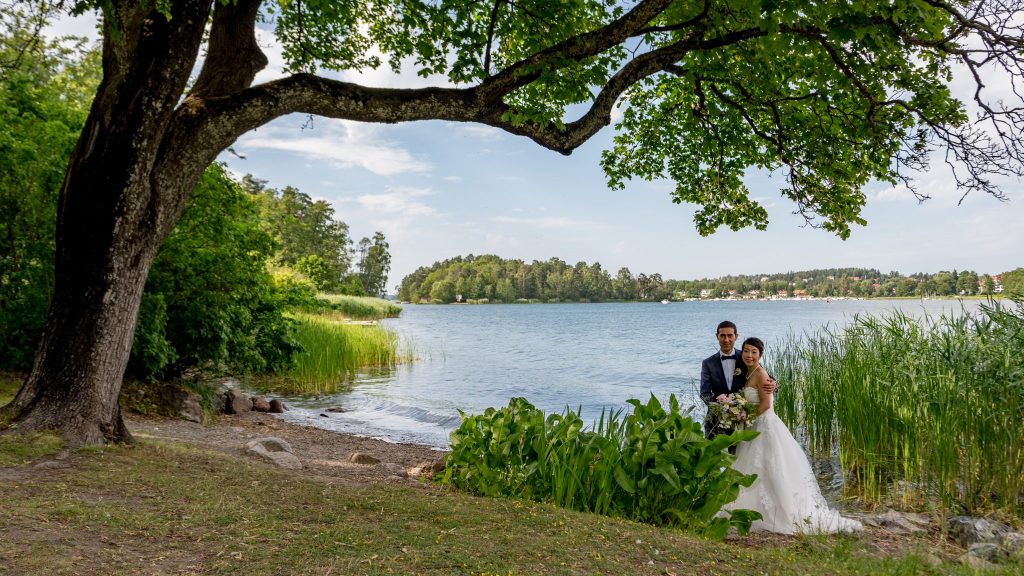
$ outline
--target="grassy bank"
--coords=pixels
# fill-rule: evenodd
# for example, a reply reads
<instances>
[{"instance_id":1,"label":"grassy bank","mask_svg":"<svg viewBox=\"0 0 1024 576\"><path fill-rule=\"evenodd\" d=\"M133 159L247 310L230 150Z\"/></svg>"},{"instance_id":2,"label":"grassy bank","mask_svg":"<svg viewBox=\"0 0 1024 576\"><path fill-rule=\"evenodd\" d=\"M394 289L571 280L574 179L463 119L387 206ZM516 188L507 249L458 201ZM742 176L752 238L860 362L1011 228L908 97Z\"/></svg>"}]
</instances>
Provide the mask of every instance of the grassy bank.
<instances>
[{"instance_id":1,"label":"grassy bank","mask_svg":"<svg viewBox=\"0 0 1024 576\"><path fill-rule=\"evenodd\" d=\"M408 358L409 354L401 351L398 336L392 331L375 324L355 324L321 315L294 313L297 323L295 337L303 350L295 355L295 366L284 374L270 378L257 379L261 386L283 394L319 394L332 393L347 387L357 371L373 368L389 368Z\"/></svg>"},{"instance_id":2,"label":"grassy bank","mask_svg":"<svg viewBox=\"0 0 1024 576\"><path fill-rule=\"evenodd\" d=\"M1024 519L1024 435L1020 424L1024 408L1024 367L1018 359L1024 344L1024 302L1019 300L1005 305L998 303L983 304L976 315L945 315L920 321L897 312L885 317L857 317L842 331L825 330L783 343L770 352L774 372L784 384L778 395L777 409L792 428L805 431L811 452L828 455L838 453L851 490L866 502L890 503L901 508L937 506L941 512L997 513Z\"/></svg>"},{"instance_id":3,"label":"grassy bank","mask_svg":"<svg viewBox=\"0 0 1024 576\"><path fill-rule=\"evenodd\" d=\"M680 532L517 500L480 498L457 493L387 485L354 486L270 468L255 461L201 451L177 444L146 441L137 446L96 449L74 456L70 467L40 470L31 466L0 467L5 483L5 505L0 508L0 566L11 574L267 574L785 574L969 574L975 572L951 563L934 566L925 560L928 540L904 541L889 559L868 536L821 538L745 538L723 543L690 537Z\"/></svg>"},{"instance_id":4,"label":"grassy bank","mask_svg":"<svg viewBox=\"0 0 1024 576\"><path fill-rule=\"evenodd\" d=\"M332 316L336 319L347 318L357 320L374 320L399 316L401 312L401 307L391 301L374 297L348 296L348 295L322 293L317 296L320 300L328 303L329 307L322 313Z\"/></svg>"}]
</instances>

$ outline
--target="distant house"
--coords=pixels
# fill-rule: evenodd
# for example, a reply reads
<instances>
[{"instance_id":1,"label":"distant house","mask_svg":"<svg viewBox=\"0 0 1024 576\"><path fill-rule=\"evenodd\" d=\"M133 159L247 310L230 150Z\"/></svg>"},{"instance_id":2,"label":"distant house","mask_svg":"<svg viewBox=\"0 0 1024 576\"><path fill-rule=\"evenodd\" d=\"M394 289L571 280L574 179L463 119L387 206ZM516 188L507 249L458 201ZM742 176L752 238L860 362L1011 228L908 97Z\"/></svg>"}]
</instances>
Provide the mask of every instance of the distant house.
<instances>
[{"instance_id":1,"label":"distant house","mask_svg":"<svg viewBox=\"0 0 1024 576\"><path fill-rule=\"evenodd\" d=\"M776 294L776 296L781 297L786 297L788 296L788 292L785 290L778 290Z\"/></svg>"},{"instance_id":2,"label":"distant house","mask_svg":"<svg viewBox=\"0 0 1024 576\"><path fill-rule=\"evenodd\" d=\"M756 298L760 297L761 292L762 291L754 289L756 290L751 290L747 292L748 297Z\"/></svg>"},{"instance_id":3,"label":"distant house","mask_svg":"<svg viewBox=\"0 0 1024 576\"><path fill-rule=\"evenodd\" d=\"M733 289L732 289L727 292L730 297L733 297L737 295L737 290Z\"/></svg>"},{"instance_id":4,"label":"distant house","mask_svg":"<svg viewBox=\"0 0 1024 576\"><path fill-rule=\"evenodd\" d=\"M793 295L797 297L806 297L809 295L808 294L807 290L803 289L797 289L793 291Z\"/></svg>"},{"instance_id":5,"label":"distant house","mask_svg":"<svg viewBox=\"0 0 1024 576\"><path fill-rule=\"evenodd\" d=\"M711 290L709 289L702 289L700 292L700 297L703 298L707 298L711 296Z\"/></svg>"}]
</instances>

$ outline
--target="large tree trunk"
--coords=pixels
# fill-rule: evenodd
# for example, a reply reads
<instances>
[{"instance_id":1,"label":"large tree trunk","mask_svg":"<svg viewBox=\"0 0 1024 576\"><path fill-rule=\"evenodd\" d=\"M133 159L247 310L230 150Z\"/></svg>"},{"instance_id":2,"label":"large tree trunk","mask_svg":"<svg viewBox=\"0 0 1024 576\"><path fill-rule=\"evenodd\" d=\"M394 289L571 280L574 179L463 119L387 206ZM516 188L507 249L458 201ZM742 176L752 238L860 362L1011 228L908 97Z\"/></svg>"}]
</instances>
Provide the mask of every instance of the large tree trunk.
<instances>
[{"instance_id":1,"label":"large tree trunk","mask_svg":"<svg viewBox=\"0 0 1024 576\"><path fill-rule=\"evenodd\" d=\"M202 171L167 165L164 140L199 47L210 3L194 0L173 3L171 22L154 12L148 12L135 0L122 0L107 15L106 26L117 25L116 42L108 32L103 55L104 77L68 167L58 203L54 293L31 373L11 404L4 409L18 430L59 430L70 445L131 440L120 415L119 394L133 339L136 317L148 271L161 243L177 219L187 197Z\"/></svg>"},{"instance_id":2,"label":"large tree trunk","mask_svg":"<svg viewBox=\"0 0 1024 576\"><path fill-rule=\"evenodd\" d=\"M630 84L661 69L675 52L658 49L629 63L608 82L587 114L564 126L516 123L506 118L505 96L539 78L540 62L592 57L630 38L668 6L672 0L646 0L602 28L572 38L513 65L471 88L374 89L302 73L253 87L254 75L268 63L255 40L255 27L261 0L144 2L137 0L104 1L104 76L66 174L58 209L55 291L32 371L13 402L1 410L0 418L14 423L21 430L58 429L71 444L129 440L117 406L122 377L129 356L138 308L150 264L205 168L238 136L283 115L298 112L369 122L398 122L431 119L486 123L533 139L541 145L567 154L609 123L614 102ZM206 60L190 94L184 92L195 64L213 5L214 9Z\"/></svg>"}]
</instances>

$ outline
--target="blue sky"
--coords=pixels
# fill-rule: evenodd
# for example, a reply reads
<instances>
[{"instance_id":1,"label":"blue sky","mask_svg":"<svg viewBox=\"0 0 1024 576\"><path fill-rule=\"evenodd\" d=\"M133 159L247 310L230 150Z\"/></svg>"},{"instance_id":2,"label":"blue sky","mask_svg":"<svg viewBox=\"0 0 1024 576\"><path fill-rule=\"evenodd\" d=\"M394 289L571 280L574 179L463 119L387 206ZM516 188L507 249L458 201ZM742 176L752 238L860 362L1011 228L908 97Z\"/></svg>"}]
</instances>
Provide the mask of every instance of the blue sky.
<instances>
[{"instance_id":1,"label":"blue sky","mask_svg":"<svg viewBox=\"0 0 1024 576\"><path fill-rule=\"evenodd\" d=\"M1004 186L1008 203L976 193L961 203L950 174L938 158L931 172L920 175L921 190L933 197L922 205L910 192L878 183L867 188L866 227L856 227L846 242L825 231L806 227L791 203L780 196L781 178L752 172L747 186L769 211L770 221L767 231L723 229L706 238L696 233L692 218L695 208L670 202L671 181L632 182L623 190L609 190L599 165L600 151L610 145L613 129L609 126L568 157L543 149L531 141L484 126L435 121L395 125L378 125L314 118L310 129L305 116L292 114L242 136L233 148L242 158L226 152L220 157L236 175L250 173L278 189L291 184L314 198L330 201L338 218L348 224L354 240L383 230L390 243L392 258L389 291L415 268L457 255L494 253L505 258L598 262L613 273L625 265L635 274L660 272L664 278L691 279L732 274L756 274L831 267L869 267L906 273L969 269L993 274L1024 266L1024 183L1009 180ZM338 77L375 86L412 87L443 83L443 79L420 79L410 72L396 75L382 70ZM260 40L272 64L257 77L257 82L280 76L281 58L269 34ZM54 33L84 33L93 27L88 19L62 20ZM999 91L1003 78L985 78ZM955 93L966 93L966 84L956 82Z\"/></svg>"}]
</instances>

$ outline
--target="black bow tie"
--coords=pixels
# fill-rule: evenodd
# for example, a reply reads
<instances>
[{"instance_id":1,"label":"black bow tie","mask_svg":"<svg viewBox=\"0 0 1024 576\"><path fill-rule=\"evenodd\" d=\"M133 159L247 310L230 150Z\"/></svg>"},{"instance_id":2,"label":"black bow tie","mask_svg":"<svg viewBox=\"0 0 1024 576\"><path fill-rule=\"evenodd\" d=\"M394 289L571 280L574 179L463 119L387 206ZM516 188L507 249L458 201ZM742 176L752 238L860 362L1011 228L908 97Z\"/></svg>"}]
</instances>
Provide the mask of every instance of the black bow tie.
<instances>
[{"instance_id":1,"label":"black bow tie","mask_svg":"<svg viewBox=\"0 0 1024 576\"><path fill-rule=\"evenodd\" d=\"M735 354L731 354L733 355L721 355L721 360L737 360L737 355Z\"/></svg>"}]
</instances>

